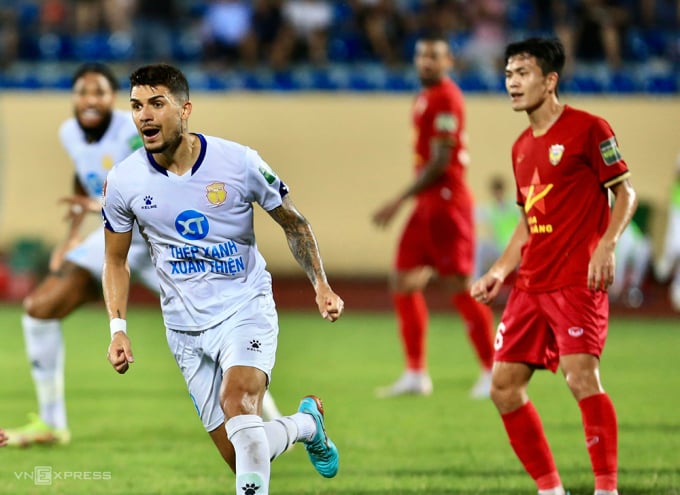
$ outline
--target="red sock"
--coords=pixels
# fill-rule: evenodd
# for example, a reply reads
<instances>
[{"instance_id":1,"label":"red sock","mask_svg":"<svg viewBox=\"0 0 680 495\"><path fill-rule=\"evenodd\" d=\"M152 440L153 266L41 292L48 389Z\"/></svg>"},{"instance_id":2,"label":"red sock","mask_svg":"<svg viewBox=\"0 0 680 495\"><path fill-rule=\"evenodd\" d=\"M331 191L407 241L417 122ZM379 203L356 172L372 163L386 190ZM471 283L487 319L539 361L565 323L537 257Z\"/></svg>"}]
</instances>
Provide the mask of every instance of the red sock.
<instances>
[{"instance_id":1,"label":"red sock","mask_svg":"<svg viewBox=\"0 0 680 495\"><path fill-rule=\"evenodd\" d=\"M406 360L407 369L418 371L426 369L426 339L428 319L428 312L424 296L420 291L414 293L403 293L393 294L393 302L395 306L400 327L400 331Z\"/></svg>"},{"instance_id":2,"label":"red sock","mask_svg":"<svg viewBox=\"0 0 680 495\"><path fill-rule=\"evenodd\" d=\"M539 415L532 403L528 402L519 408L501 416L512 447L523 466L536 483L538 490L546 490L561 486L560 478L556 468L554 460L547 441Z\"/></svg>"},{"instance_id":3,"label":"red sock","mask_svg":"<svg viewBox=\"0 0 680 495\"><path fill-rule=\"evenodd\" d=\"M618 432L616 412L609 396L605 393L600 393L583 399L579 402L586 439L586 443L595 479L595 489L608 490L617 490L617 462Z\"/></svg>"},{"instance_id":4,"label":"red sock","mask_svg":"<svg viewBox=\"0 0 680 495\"><path fill-rule=\"evenodd\" d=\"M467 334L475 350L477 356L481 364L485 369L490 370L493 364L494 348L493 319L493 315L489 307L476 301L468 292L461 292L453 296L452 301L466 323Z\"/></svg>"}]
</instances>

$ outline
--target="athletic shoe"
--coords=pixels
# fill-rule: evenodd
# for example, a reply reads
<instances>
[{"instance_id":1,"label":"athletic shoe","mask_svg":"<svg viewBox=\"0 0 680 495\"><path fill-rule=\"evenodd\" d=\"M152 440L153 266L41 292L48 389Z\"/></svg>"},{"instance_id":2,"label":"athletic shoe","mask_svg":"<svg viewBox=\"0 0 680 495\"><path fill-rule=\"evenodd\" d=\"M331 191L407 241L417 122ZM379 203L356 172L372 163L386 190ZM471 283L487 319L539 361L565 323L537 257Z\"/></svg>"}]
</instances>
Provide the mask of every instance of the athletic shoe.
<instances>
[{"instance_id":1,"label":"athletic shoe","mask_svg":"<svg viewBox=\"0 0 680 495\"><path fill-rule=\"evenodd\" d=\"M491 384L492 380L492 375L491 371L483 371L480 375L478 379L471 389L469 394L471 398L476 399L485 399L490 397Z\"/></svg>"},{"instance_id":2,"label":"athletic shoe","mask_svg":"<svg viewBox=\"0 0 680 495\"><path fill-rule=\"evenodd\" d=\"M426 396L432 394L433 388L431 379L426 372L417 372L406 370L396 382L388 386L378 388L375 393L378 398L385 398L403 395L415 395Z\"/></svg>"},{"instance_id":3,"label":"athletic shoe","mask_svg":"<svg viewBox=\"0 0 680 495\"><path fill-rule=\"evenodd\" d=\"M49 426L35 413L28 413L29 423L21 427L14 429L9 429L5 431L8 440L7 445L18 447L27 447L33 444L50 444L65 445L70 442L71 436L69 429L56 429Z\"/></svg>"},{"instance_id":4,"label":"athletic shoe","mask_svg":"<svg viewBox=\"0 0 680 495\"><path fill-rule=\"evenodd\" d=\"M337 474L339 465L339 455L338 450L334 444L328 437L325 430L324 421L324 412L322 400L312 394L303 398L298 409L298 412L310 414L316 422L316 432L314 436L311 440L305 440L304 443L311 462L319 474L327 478L332 478Z\"/></svg>"}]
</instances>

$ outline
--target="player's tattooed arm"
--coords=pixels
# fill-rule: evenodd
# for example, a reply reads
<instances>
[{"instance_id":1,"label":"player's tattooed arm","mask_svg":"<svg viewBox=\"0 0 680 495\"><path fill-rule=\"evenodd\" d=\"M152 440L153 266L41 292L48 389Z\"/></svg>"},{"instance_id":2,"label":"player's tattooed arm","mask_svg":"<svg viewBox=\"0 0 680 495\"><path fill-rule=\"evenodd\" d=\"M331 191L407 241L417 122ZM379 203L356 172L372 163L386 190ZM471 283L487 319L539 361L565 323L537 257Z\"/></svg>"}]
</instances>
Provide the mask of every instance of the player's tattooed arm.
<instances>
[{"instance_id":1,"label":"player's tattooed arm","mask_svg":"<svg viewBox=\"0 0 680 495\"><path fill-rule=\"evenodd\" d=\"M327 281L316 238L309 222L297 209L288 195L283 198L282 205L267 212L283 229L290 249L295 259L305 272L314 287L321 283L327 283Z\"/></svg>"},{"instance_id":2,"label":"player's tattooed arm","mask_svg":"<svg viewBox=\"0 0 680 495\"><path fill-rule=\"evenodd\" d=\"M276 222L281 226L284 231L291 251L298 264L303 268L314 288L316 295L315 299L321 316L331 322L335 321L342 315L344 308L344 302L331 288L327 280L316 239L310 224L302 214L297 210L289 196L285 196L282 205L268 212Z\"/></svg>"}]
</instances>

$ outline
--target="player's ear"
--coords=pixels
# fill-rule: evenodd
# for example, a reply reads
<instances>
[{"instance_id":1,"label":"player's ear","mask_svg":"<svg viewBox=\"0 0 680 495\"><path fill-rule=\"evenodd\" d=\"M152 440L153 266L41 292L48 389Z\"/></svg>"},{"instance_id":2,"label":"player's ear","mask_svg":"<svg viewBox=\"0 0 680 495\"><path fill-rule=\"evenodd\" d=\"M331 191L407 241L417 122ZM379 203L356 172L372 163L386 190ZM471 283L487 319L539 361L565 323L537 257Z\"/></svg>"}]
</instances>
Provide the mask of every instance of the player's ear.
<instances>
[{"instance_id":1,"label":"player's ear","mask_svg":"<svg viewBox=\"0 0 680 495\"><path fill-rule=\"evenodd\" d=\"M548 89L550 93L557 93L557 89L559 81L559 76L557 72L551 72L546 75L546 81L548 85Z\"/></svg>"},{"instance_id":2,"label":"player's ear","mask_svg":"<svg viewBox=\"0 0 680 495\"><path fill-rule=\"evenodd\" d=\"M183 103L182 107L182 111L181 118L186 121L189 117L191 113L192 109L192 105L191 101L187 101Z\"/></svg>"}]
</instances>

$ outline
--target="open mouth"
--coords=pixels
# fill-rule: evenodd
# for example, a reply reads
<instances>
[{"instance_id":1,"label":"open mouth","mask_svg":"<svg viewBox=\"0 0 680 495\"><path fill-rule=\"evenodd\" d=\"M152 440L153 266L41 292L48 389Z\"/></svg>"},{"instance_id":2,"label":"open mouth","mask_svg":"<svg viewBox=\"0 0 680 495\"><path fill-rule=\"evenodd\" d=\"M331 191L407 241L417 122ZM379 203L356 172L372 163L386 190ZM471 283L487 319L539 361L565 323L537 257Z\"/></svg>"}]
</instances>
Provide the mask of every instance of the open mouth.
<instances>
[{"instance_id":1,"label":"open mouth","mask_svg":"<svg viewBox=\"0 0 680 495\"><path fill-rule=\"evenodd\" d=\"M152 138L156 137L160 132L158 128L144 128L146 129L142 129L142 133L145 137Z\"/></svg>"}]
</instances>

